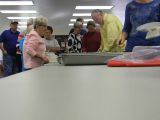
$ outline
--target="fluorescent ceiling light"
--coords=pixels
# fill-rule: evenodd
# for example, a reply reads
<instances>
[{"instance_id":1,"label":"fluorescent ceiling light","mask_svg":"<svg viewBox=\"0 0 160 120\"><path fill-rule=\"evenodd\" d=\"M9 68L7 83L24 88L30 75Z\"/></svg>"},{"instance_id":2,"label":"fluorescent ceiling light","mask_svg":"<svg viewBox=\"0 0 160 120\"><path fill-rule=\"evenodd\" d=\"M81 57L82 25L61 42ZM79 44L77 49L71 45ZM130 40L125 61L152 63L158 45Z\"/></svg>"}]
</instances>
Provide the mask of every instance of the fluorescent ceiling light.
<instances>
[{"instance_id":1,"label":"fluorescent ceiling light","mask_svg":"<svg viewBox=\"0 0 160 120\"><path fill-rule=\"evenodd\" d=\"M92 19L84 19L85 22L92 21L94 20ZM76 19L72 19L69 21L73 22L76 22Z\"/></svg>"},{"instance_id":2,"label":"fluorescent ceiling light","mask_svg":"<svg viewBox=\"0 0 160 120\"><path fill-rule=\"evenodd\" d=\"M73 13L73 16L91 16L91 13Z\"/></svg>"},{"instance_id":3,"label":"fluorescent ceiling light","mask_svg":"<svg viewBox=\"0 0 160 120\"><path fill-rule=\"evenodd\" d=\"M27 26L18 26L18 28L27 28Z\"/></svg>"},{"instance_id":4,"label":"fluorescent ceiling light","mask_svg":"<svg viewBox=\"0 0 160 120\"><path fill-rule=\"evenodd\" d=\"M76 22L76 19L72 19L69 21L73 22Z\"/></svg>"},{"instance_id":5,"label":"fluorescent ceiling light","mask_svg":"<svg viewBox=\"0 0 160 120\"><path fill-rule=\"evenodd\" d=\"M28 19L33 18L33 19L37 17L6 17L9 19Z\"/></svg>"},{"instance_id":6,"label":"fluorescent ceiling light","mask_svg":"<svg viewBox=\"0 0 160 120\"><path fill-rule=\"evenodd\" d=\"M2 6L3 5L13 5L11 6L18 5L34 5L33 2L34 1L0 1L0 5Z\"/></svg>"},{"instance_id":7,"label":"fluorescent ceiling light","mask_svg":"<svg viewBox=\"0 0 160 120\"><path fill-rule=\"evenodd\" d=\"M69 26L73 26L74 24L73 23L69 23Z\"/></svg>"},{"instance_id":8,"label":"fluorescent ceiling light","mask_svg":"<svg viewBox=\"0 0 160 120\"><path fill-rule=\"evenodd\" d=\"M38 13L34 10L1 10L0 12L3 13Z\"/></svg>"},{"instance_id":9,"label":"fluorescent ceiling light","mask_svg":"<svg viewBox=\"0 0 160 120\"><path fill-rule=\"evenodd\" d=\"M114 7L112 6L76 6L75 10L76 9L82 10L86 10L89 9L87 10L92 9L112 9Z\"/></svg>"},{"instance_id":10,"label":"fluorescent ceiling light","mask_svg":"<svg viewBox=\"0 0 160 120\"><path fill-rule=\"evenodd\" d=\"M28 23L26 22L18 22L18 24L26 25Z\"/></svg>"},{"instance_id":11,"label":"fluorescent ceiling light","mask_svg":"<svg viewBox=\"0 0 160 120\"><path fill-rule=\"evenodd\" d=\"M72 26L74 25L74 23L70 23L67 25ZM87 26L87 23L84 23L83 26Z\"/></svg>"}]
</instances>

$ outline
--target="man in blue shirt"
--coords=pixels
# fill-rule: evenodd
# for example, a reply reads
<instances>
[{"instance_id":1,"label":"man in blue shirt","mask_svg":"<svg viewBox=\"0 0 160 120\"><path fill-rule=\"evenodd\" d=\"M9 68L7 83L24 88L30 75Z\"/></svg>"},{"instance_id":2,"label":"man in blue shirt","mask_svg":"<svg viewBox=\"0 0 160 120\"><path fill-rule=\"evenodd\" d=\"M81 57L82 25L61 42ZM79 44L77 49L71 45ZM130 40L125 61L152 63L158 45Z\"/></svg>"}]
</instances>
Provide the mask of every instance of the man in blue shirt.
<instances>
[{"instance_id":1,"label":"man in blue shirt","mask_svg":"<svg viewBox=\"0 0 160 120\"><path fill-rule=\"evenodd\" d=\"M10 28L11 29L3 31L0 37L0 49L2 50L3 54L3 60L4 72L4 76L8 76L13 74L16 73L16 46L19 34L19 32L17 30L18 22L16 21L11 21Z\"/></svg>"}]
</instances>

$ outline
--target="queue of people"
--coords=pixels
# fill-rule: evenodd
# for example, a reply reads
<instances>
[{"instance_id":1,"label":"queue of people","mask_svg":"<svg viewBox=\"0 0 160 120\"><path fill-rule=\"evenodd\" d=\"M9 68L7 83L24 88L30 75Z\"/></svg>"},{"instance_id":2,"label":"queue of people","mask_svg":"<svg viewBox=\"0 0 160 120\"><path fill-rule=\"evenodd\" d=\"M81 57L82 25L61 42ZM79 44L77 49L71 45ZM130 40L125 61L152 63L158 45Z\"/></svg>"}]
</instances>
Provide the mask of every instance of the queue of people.
<instances>
[{"instance_id":1,"label":"queue of people","mask_svg":"<svg viewBox=\"0 0 160 120\"><path fill-rule=\"evenodd\" d=\"M160 45L160 37L155 38L150 40L145 40L146 32L140 32L135 29L141 25L151 22L160 22L160 6L159 8L160 3L155 0L134 0L127 4L125 14L125 21L123 26L119 18L114 15L102 12L102 10L96 9L91 12L91 16L94 21L88 21L86 28L84 28L84 22L83 18L78 18L74 24L73 28L70 30L68 38L66 51L69 53L94 52L131 52L135 46L156 46ZM28 20L27 25L27 29L21 34L17 29L18 21L11 21L10 25L10 29L3 31L0 37L0 48L3 53L3 57L4 75L7 76L11 75L17 72L22 72L15 66L19 63L23 66L24 70L29 70L43 65L49 63L49 59L45 53L48 52L57 52L61 50L60 46L58 42L53 35L53 29L50 25L49 27L47 18L41 16L34 19ZM17 40L18 42L22 61L17 63L17 55L16 57L17 49Z\"/></svg>"}]
</instances>

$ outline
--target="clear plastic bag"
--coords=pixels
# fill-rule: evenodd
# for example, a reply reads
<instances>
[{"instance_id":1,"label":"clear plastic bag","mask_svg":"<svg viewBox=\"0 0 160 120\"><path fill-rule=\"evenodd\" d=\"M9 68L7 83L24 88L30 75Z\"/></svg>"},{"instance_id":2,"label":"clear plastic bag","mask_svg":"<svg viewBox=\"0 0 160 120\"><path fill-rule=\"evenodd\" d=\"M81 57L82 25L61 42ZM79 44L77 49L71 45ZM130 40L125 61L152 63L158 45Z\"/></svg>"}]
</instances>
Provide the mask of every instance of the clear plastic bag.
<instances>
[{"instance_id":1,"label":"clear plastic bag","mask_svg":"<svg viewBox=\"0 0 160 120\"><path fill-rule=\"evenodd\" d=\"M156 47L149 47L145 49L143 48L145 47L139 47L135 48L133 52L118 56L108 61L108 66L126 66L130 67L135 66L160 66L160 49L159 45L158 47L154 46Z\"/></svg>"},{"instance_id":2,"label":"clear plastic bag","mask_svg":"<svg viewBox=\"0 0 160 120\"><path fill-rule=\"evenodd\" d=\"M153 49L160 50L160 46L136 46L133 48L133 52L139 51L142 50Z\"/></svg>"}]
</instances>

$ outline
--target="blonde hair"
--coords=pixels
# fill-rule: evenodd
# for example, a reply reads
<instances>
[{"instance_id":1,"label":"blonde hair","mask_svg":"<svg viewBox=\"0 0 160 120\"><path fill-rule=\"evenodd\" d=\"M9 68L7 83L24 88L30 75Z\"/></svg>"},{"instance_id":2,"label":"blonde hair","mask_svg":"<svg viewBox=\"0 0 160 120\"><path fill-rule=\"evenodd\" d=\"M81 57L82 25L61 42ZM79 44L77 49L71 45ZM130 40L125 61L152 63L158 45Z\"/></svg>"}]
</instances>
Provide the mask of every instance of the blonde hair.
<instances>
[{"instance_id":1,"label":"blonde hair","mask_svg":"<svg viewBox=\"0 0 160 120\"><path fill-rule=\"evenodd\" d=\"M47 26L48 20L48 19L42 16L40 16L34 19L34 28L36 28L36 26L43 26L43 25Z\"/></svg>"}]
</instances>

